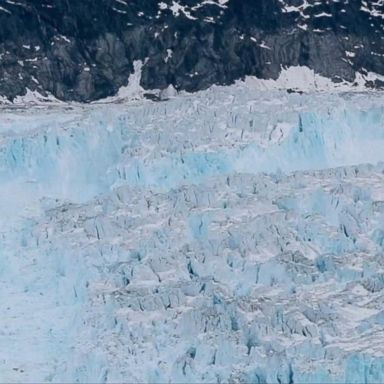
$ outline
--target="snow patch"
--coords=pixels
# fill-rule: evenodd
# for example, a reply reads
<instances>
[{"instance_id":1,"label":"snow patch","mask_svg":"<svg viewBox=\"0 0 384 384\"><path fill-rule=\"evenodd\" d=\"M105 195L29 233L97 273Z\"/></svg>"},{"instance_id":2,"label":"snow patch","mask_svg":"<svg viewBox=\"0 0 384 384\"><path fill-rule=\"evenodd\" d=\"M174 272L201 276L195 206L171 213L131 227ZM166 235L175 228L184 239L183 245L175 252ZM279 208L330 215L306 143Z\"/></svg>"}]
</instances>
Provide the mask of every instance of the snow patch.
<instances>
[{"instance_id":1,"label":"snow patch","mask_svg":"<svg viewBox=\"0 0 384 384\"><path fill-rule=\"evenodd\" d=\"M0 106L3 105L42 105L63 104L63 102L59 100L49 93L45 96L41 94L37 91L32 91L27 88L25 95L17 96L12 102L8 100L5 96L0 96ZM38 83L37 79L36 80L33 76L32 79L35 83Z\"/></svg>"},{"instance_id":2,"label":"snow patch","mask_svg":"<svg viewBox=\"0 0 384 384\"><path fill-rule=\"evenodd\" d=\"M304 66L293 66L282 70L279 76L276 80L268 79L260 79L253 76L247 76L243 82L243 80L237 81L237 84L242 84L256 90L265 90L292 89L302 91L340 91L344 92L349 91L358 91L360 92L366 90L366 83L377 80L383 81L384 76L369 71L366 75L360 73L356 73L355 82L350 82L344 81L337 83L328 78L315 73L314 70Z\"/></svg>"},{"instance_id":3,"label":"snow patch","mask_svg":"<svg viewBox=\"0 0 384 384\"><path fill-rule=\"evenodd\" d=\"M130 76L128 80L128 85L120 88L118 92L115 96L108 97L94 102L92 103L106 103L126 101L142 100L144 97L145 90L141 87L140 83L141 79L142 68L144 64L141 60L136 60L133 64L134 71Z\"/></svg>"}]
</instances>

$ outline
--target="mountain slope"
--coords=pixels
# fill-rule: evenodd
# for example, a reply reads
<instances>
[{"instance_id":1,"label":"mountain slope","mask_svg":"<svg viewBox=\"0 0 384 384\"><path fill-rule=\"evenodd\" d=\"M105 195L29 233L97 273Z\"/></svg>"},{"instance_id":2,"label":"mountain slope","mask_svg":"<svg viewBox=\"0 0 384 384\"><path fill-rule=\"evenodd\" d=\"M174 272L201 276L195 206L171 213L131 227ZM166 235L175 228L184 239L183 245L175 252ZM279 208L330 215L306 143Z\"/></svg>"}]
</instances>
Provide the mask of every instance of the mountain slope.
<instances>
[{"instance_id":1,"label":"mountain slope","mask_svg":"<svg viewBox=\"0 0 384 384\"><path fill-rule=\"evenodd\" d=\"M0 0L0 95L12 100L15 96L25 94L28 89L43 94L47 92L62 100L91 101L116 94L119 88L127 84L135 60L143 60L141 84L145 89L165 89L170 83L178 90L196 91L214 84L228 84L247 75L252 75L266 79L276 79L283 68L293 66L306 66L336 82L343 80L354 82L356 72L364 74L371 72L384 75L383 47L384 2L380 0L370 2L358 0L187 0L179 1L127 0ZM383 81L367 81L367 87L381 87Z\"/></svg>"}]
</instances>

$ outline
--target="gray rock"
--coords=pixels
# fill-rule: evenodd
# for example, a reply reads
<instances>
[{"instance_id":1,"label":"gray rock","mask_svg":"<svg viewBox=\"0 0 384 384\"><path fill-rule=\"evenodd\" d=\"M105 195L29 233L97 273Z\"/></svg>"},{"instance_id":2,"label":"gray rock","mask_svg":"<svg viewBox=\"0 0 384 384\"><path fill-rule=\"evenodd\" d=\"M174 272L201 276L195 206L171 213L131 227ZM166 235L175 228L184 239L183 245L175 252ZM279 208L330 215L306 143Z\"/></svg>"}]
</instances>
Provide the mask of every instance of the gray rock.
<instances>
[{"instance_id":1,"label":"gray rock","mask_svg":"<svg viewBox=\"0 0 384 384\"><path fill-rule=\"evenodd\" d=\"M369 3L359 0L319 1L307 0L308 6L304 5L303 0L230 0L224 4L194 0L179 0L179 9L171 8L172 1L134 0L127 1L105 0L22 0L14 2L0 1L0 94L11 100L18 95L26 94L27 89L45 94L49 92L59 99L87 102L116 94L120 87L127 85L129 76L133 71L133 60L143 60L141 84L144 89L167 89L170 84L177 90L197 91L215 84L230 84L248 74L267 79L276 79L283 67L304 65L336 82L344 80L353 81L357 72L373 72L384 75L384 48L383 44L384 14L384 2ZM371 87L382 87L384 83L378 81L366 83Z\"/></svg>"}]
</instances>

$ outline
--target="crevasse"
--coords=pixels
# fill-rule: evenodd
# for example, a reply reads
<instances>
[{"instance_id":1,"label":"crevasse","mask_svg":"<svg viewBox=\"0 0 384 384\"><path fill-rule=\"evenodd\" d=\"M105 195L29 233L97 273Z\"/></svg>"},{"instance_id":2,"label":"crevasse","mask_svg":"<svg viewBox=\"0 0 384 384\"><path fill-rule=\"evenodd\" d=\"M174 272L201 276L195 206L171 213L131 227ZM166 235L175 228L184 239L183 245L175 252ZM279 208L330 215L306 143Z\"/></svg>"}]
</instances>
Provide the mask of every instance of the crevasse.
<instances>
[{"instance_id":1,"label":"crevasse","mask_svg":"<svg viewBox=\"0 0 384 384\"><path fill-rule=\"evenodd\" d=\"M358 383L384 382L382 291L384 287L383 253L384 241L384 163L383 108L379 96L313 94L301 95L270 91L262 95L235 85L156 103L148 102L80 107L65 107L3 110L0 128L0 307L0 380L10 382L147 382Z\"/></svg>"}]
</instances>

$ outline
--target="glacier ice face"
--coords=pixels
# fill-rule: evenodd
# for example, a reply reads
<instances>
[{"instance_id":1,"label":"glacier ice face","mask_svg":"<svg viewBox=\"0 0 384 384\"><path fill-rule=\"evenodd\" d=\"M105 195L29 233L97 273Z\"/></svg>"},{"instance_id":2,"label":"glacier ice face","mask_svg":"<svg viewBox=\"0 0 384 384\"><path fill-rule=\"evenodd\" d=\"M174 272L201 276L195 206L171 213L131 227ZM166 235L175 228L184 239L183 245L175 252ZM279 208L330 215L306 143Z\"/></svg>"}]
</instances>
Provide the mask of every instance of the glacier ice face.
<instances>
[{"instance_id":1,"label":"glacier ice face","mask_svg":"<svg viewBox=\"0 0 384 384\"><path fill-rule=\"evenodd\" d=\"M316 94L303 96L272 91L261 95L237 86L228 88L215 87L207 91L159 103L145 102L90 106L86 108L65 106L33 110L3 109L0 130L0 296L0 379L6 382L166 382L339 383L384 382L383 325L384 251L384 151L383 108L380 94Z\"/></svg>"}]
</instances>

